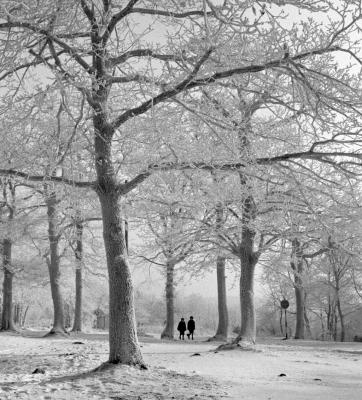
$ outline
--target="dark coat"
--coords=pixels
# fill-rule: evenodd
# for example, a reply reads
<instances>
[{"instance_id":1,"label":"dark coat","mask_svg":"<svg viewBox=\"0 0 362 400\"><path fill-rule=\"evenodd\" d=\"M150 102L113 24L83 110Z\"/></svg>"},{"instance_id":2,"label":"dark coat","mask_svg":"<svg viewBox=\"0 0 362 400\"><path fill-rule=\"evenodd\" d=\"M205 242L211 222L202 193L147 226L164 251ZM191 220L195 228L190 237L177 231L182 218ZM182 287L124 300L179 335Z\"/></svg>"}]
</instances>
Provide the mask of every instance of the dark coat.
<instances>
[{"instance_id":1,"label":"dark coat","mask_svg":"<svg viewBox=\"0 0 362 400\"><path fill-rule=\"evenodd\" d=\"M180 333L184 333L186 330L186 325L185 321L180 321L178 325L177 329Z\"/></svg>"},{"instance_id":2,"label":"dark coat","mask_svg":"<svg viewBox=\"0 0 362 400\"><path fill-rule=\"evenodd\" d=\"M190 331L188 332L193 332L195 329L195 321L192 319L190 319L187 324L187 329Z\"/></svg>"}]
</instances>

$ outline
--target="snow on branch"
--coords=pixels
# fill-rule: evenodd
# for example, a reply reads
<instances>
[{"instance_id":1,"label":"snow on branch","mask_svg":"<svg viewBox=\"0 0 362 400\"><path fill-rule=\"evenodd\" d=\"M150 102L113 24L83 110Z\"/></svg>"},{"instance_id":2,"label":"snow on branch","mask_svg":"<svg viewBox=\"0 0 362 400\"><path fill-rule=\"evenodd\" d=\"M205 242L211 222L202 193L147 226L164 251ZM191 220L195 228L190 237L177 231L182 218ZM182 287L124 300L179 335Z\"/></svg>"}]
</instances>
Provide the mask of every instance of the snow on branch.
<instances>
[{"instance_id":1,"label":"snow on branch","mask_svg":"<svg viewBox=\"0 0 362 400\"><path fill-rule=\"evenodd\" d=\"M70 179L60 177L45 175L31 175L27 173L20 171L12 169L0 169L0 176L12 176L22 178L29 181L38 182L51 181L55 182L62 183L80 188L96 188L96 182L82 181L77 181Z\"/></svg>"},{"instance_id":2,"label":"snow on branch","mask_svg":"<svg viewBox=\"0 0 362 400\"><path fill-rule=\"evenodd\" d=\"M184 80L174 87L163 92L147 101L143 103L139 106L128 110L115 119L112 124L113 128L117 128L128 120L136 116L143 114L154 106L170 98L171 98L185 90L191 85L194 79L199 71L201 67L207 60L213 51L213 48L209 48L203 55L188 76Z\"/></svg>"}]
</instances>

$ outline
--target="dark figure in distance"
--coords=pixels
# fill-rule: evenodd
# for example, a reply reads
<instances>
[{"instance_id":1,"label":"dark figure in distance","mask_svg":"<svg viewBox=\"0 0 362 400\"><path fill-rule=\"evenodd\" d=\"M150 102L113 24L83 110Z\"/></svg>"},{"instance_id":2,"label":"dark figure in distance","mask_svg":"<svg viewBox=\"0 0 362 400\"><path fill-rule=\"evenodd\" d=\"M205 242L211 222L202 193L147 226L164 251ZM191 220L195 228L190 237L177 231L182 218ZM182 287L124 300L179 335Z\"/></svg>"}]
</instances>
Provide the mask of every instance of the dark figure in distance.
<instances>
[{"instance_id":1,"label":"dark figure in distance","mask_svg":"<svg viewBox=\"0 0 362 400\"><path fill-rule=\"evenodd\" d=\"M189 332L187 335L188 339L190 339L190 335L192 340L193 340L193 335L195 328L195 322L192 315L191 317L190 315L190 319L187 324L187 328Z\"/></svg>"},{"instance_id":2,"label":"dark figure in distance","mask_svg":"<svg viewBox=\"0 0 362 400\"><path fill-rule=\"evenodd\" d=\"M180 333L179 337L180 341L182 337L182 340L184 340L184 336L186 329L186 324L184 318L181 318L181 320L178 325L177 328L177 329Z\"/></svg>"}]
</instances>

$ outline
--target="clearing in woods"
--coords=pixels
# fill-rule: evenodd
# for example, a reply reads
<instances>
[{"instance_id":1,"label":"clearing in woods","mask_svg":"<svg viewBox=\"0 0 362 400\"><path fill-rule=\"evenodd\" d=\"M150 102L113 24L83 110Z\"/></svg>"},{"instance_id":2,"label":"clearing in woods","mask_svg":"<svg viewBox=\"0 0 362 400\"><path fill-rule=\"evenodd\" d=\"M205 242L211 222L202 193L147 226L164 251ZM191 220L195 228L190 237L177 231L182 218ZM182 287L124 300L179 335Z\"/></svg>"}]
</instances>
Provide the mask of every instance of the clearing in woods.
<instances>
[{"instance_id":1,"label":"clearing in woods","mask_svg":"<svg viewBox=\"0 0 362 400\"><path fill-rule=\"evenodd\" d=\"M124 366L117 366L97 372L91 371L107 359L108 351L107 334L84 334L72 335L67 338L39 338L40 332L26 331L25 335L0 333L0 400L27 399L70 399L83 400L88 399L145 400L227 399L286 400L328 400L341 399L358 400L362 399L362 343L339 343L270 339L260 339L254 351L239 350L216 352L217 343L210 343L199 340L193 341L163 341L152 338L141 338L142 351L150 368L146 371ZM38 374L33 372L38 368Z\"/></svg>"}]
</instances>

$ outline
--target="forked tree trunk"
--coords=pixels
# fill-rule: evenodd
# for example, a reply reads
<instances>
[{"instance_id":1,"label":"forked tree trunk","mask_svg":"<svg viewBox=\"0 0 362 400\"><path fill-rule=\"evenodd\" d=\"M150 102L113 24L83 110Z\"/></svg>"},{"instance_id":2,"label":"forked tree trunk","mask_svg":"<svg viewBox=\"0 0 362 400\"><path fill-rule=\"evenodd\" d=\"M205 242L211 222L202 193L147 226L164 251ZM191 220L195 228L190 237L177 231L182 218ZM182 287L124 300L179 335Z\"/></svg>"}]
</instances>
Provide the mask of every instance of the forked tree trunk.
<instances>
[{"instance_id":1,"label":"forked tree trunk","mask_svg":"<svg viewBox=\"0 0 362 400\"><path fill-rule=\"evenodd\" d=\"M305 291L303 283L303 266L302 251L301 246L299 240L295 238L292 242L292 251L293 259L291 265L294 275L294 287L296 303L296 320L295 339L304 339L305 335L305 321L304 317L305 311Z\"/></svg>"},{"instance_id":2,"label":"forked tree trunk","mask_svg":"<svg viewBox=\"0 0 362 400\"><path fill-rule=\"evenodd\" d=\"M49 259L47 259L48 270L49 272L51 292L54 311L53 322L53 326L49 333L50 334L60 334L67 333L64 324L64 314L63 301L60 283L61 279L60 264L60 259L58 251L60 236L58 232L57 221L57 213L56 206L57 202L56 195L53 191L48 192L48 186L46 189L46 199L48 222L48 234L50 253Z\"/></svg>"},{"instance_id":3,"label":"forked tree trunk","mask_svg":"<svg viewBox=\"0 0 362 400\"><path fill-rule=\"evenodd\" d=\"M174 275L175 263L171 261L167 261L166 268L166 286L165 290L166 300L166 325L161 335L161 339L174 339Z\"/></svg>"},{"instance_id":4,"label":"forked tree trunk","mask_svg":"<svg viewBox=\"0 0 362 400\"><path fill-rule=\"evenodd\" d=\"M13 281L14 273L10 270L12 244L9 239L4 239L2 246L2 252L4 273L3 282L3 300L2 309L1 330L15 330L13 318L13 304L12 300L13 290Z\"/></svg>"},{"instance_id":5,"label":"forked tree trunk","mask_svg":"<svg viewBox=\"0 0 362 400\"><path fill-rule=\"evenodd\" d=\"M83 248L83 224L80 218L77 218L76 223L76 245L75 256L76 260L75 281L75 291L76 289L75 298L75 304L74 321L72 331L77 332L81 332L82 328L82 290L83 286L82 277Z\"/></svg>"},{"instance_id":6,"label":"forked tree trunk","mask_svg":"<svg viewBox=\"0 0 362 400\"><path fill-rule=\"evenodd\" d=\"M218 326L214 338L218 340L227 340L228 330L228 315L227 302L226 287L225 264L225 258L218 255L216 264L217 268L217 282L218 304Z\"/></svg>"},{"instance_id":7,"label":"forked tree trunk","mask_svg":"<svg viewBox=\"0 0 362 400\"><path fill-rule=\"evenodd\" d=\"M97 182L97 191L101 205L103 225L103 234L107 261L109 284L109 342L110 346L109 357L109 363L119 363L133 365L145 366L140 349L137 336L132 278L128 260L125 239L122 227L120 200L115 173L112 166L111 149L111 134L112 128L104 120L104 115L95 115L93 120L95 129L95 139Z\"/></svg>"}]
</instances>

